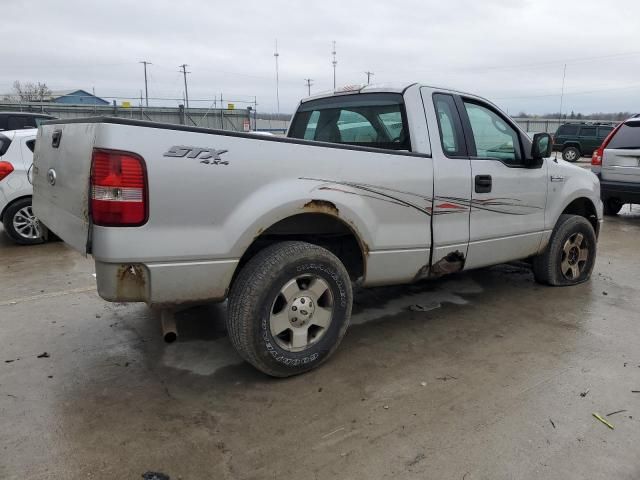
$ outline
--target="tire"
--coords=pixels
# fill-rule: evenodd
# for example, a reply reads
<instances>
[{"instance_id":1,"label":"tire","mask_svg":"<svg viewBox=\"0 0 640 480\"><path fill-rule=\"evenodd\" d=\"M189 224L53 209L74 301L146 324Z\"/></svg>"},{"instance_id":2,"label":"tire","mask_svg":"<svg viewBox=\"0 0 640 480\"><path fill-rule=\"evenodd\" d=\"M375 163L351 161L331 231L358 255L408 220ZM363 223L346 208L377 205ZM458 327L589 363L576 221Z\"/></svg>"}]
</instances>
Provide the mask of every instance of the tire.
<instances>
[{"instance_id":1,"label":"tire","mask_svg":"<svg viewBox=\"0 0 640 480\"><path fill-rule=\"evenodd\" d=\"M562 286L575 285L587 281L590 277L595 263L597 242L594 230L589 221L582 216L563 214L559 218L553 230L548 244L544 252L533 259L533 268L534 276L537 282L553 286Z\"/></svg>"},{"instance_id":2,"label":"tire","mask_svg":"<svg viewBox=\"0 0 640 480\"><path fill-rule=\"evenodd\" d=\"M3 217L3 223L5 231L10 238L16 243L24 245L30 245L39 244L44 242L44 229L32 212L32 201L31 197L27 197L18 200L8 206L5 211Z\"/></svg>"},{"instance_id":3,"label":"tire","mask_svg":"<svg viewBox=\"0 0 640 480\"><path fill-rule=\"evenodd\" d=\"M575 147L566 147L562 152L562 157L565 161L572 162L572 163L578 161L581 156L581 153L579 149Z\"/></svg>"},{"instance_id":4,"label":"tire","mask_svg":"<svg viewBox=\"0 0 640 480\"><path fill-rule=\"evenodd\" d=\"M353 298L351 282L347 270L337 257L322 247L299 241L286 241L269 246L257 253L241 270L234 282L229 296L227 326L231 342L242 357L263 373L276 377L286 377L299 374L317 367L333 354L343 337L349 324Z\"/></svg>"},{"instance_id":5,"label":"tire","mask_svg":"<svg viewBox=\"0 0 640 480\"><path fill-rule=\"evenodd\" d=\"M608 198L603 201L603 213L610 216L617 215L623 206L625 204L621 200L614 198Z\"/></svg>"}]
</instances>

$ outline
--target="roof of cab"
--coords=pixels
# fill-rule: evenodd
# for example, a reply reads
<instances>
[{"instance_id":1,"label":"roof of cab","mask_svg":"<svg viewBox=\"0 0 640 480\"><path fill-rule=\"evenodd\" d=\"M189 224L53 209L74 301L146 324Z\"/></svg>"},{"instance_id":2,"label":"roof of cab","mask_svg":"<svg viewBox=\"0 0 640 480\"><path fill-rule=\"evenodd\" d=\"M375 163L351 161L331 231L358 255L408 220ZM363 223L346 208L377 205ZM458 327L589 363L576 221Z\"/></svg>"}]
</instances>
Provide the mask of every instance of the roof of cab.
<instances>
[{"instance_id":1,"label":"roof of cab","mask_svg":"<svg viewBox=\"0 0 640 480\"><path fill-rule=\"evenodd\" d=\"M348 85L328 91L325 91L302 99L301 103L328 97L364 93L403 93L410 87L417 85L424 87L450 92L468 95L479 98L477 95L459 91L454 89L423 84L415 82L391 82L387 83L381 83L366 85L367 84L353 85Z\"/></svg>"}]
</instances>

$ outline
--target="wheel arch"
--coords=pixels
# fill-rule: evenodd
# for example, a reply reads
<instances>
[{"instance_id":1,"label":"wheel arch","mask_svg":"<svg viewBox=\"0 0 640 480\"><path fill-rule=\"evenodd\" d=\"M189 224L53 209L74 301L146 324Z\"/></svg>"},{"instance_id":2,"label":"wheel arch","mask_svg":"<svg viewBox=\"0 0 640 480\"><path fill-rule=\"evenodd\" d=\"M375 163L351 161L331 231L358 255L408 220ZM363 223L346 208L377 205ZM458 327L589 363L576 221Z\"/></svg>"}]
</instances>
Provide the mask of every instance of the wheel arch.
<instances>
[{"instance_id":1,"label":"wheel arch","mask_svg":"<svg viewBox=\"0 0 640 480\"><path fill-rule=\"evenodd\" d=\"M566 214L572 214L581 216L588 220L594 229L597 238L599 234L600 223L598 219L596 206L594 204L588 197L582 197L582 196L572 200L562 211L559 215Z\"/></svg>"},{"instance_id":2,"label":"wheel arch","mask_svg":"<svg viewBox=\"0 0 640 480\"><path fill-rule=\"evenodd\" d=\"M305 204L301 211L290 213L267 226L259 229L250 244L246 246L233 275L229 289L244 265L260 251L275 243L290 240L303 241L326 248L339 258L354 281L364 277L366 273L366 262L370 248L354 224L341 216L336 205L329 201L323 200L311 200Z\"/></svg>"},{"instance_id":3,"label":"wheel arch","mask_svg":"<svg viewBox=\"0 0 640 480\"><path fill-rule=\"evenodd\" d=\"M26 194L11 199L4 207L0 213L0 221L4 221L4 215L7 209L15 203L23 199L28 198L32 198L32 195L28 194Z\"/></svg>"}]
</instances>

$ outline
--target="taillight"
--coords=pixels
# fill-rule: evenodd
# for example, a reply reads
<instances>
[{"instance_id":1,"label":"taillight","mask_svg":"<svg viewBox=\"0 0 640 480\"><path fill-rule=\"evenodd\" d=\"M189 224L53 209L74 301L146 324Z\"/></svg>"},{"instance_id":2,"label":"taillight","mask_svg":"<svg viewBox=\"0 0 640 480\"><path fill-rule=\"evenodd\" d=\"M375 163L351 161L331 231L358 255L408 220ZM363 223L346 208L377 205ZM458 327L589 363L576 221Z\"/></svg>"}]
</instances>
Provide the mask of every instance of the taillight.
<instances>
[{"instance_id":1,"label":"taillight","mask_svg":"<svg viewBox=\"0 0 640 480\"><path fill-rule=\"evenodd\" d=\"M593 152L591 162L591 166L602 166L602 158L606 147L610 142L613 137L617 131L623 124L625 122L621 122L610 132L601 145L598 149Z\"/></svg>"},{"instance_id":2,"label":"taillight","mask_svg":"<svg viewBox=\"0 0 640 480\"><path fill-rule=\"evenodd\" d=\"M138 226L144 224L147 220L148 207L147 202L147 185L145 164L141 157L133 153L98 149L94 149L92 160L91 185L91 215L94 224L101 226Z\"/></svg>"},{"instance_id":3,"label":"taillight","mask_svg":"<svg viewBox=\"0 0 640 480\"><path fill-rule=\"evenodd\" d=\"M4 161L0 161L0 181L2 180L10 174L14 169L13 165L11 163Z\"/></svg>"}]
</instances>

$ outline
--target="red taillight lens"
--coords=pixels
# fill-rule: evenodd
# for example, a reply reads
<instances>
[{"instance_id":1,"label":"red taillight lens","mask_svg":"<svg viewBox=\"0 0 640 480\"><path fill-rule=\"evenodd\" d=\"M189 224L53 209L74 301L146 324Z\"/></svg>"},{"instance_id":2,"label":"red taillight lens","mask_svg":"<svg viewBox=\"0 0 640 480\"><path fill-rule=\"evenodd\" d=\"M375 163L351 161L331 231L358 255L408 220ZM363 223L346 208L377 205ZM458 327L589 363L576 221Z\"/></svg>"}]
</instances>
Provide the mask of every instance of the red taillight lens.
<instances>
[{"instance_id":1,"label":"red taillight lens","mask_svg":"<svg viewBox=\"0 0 640 480\"><path fill-rule=\"evenodd\" d=\"M144 224L147 219L147 203L146 172L144 162L142 158L132 153L106 150L94 149L92 161L91 186L91 212L93 223L102 226L138 226Z\"/></svg>"},{"instance_id":2,"label":"red taillight lens","mask_svg":"<svg viewBox=\"0 0 640 480\"><path fill-rule=\"evenodd\" d=\"M602 158L606 147L610 142L613 137L623 124L625 122L621 122L608 134L599 148L593 152L591 162L591 166L602 166Z\"/></svg>"},{"instance_id":3,"label":"red taillight lens","mask_svg":"<svg viewBox=\"0 0 640 480\"><path fill-rule=\"evenodd\" d=\"M0 161L0 181L2 180L10 174L14 169L12 164L8 162L4 161Z\"/></svg>"}]
</instances>

